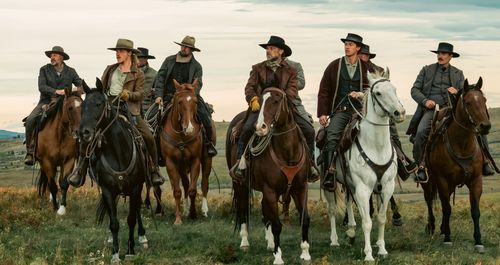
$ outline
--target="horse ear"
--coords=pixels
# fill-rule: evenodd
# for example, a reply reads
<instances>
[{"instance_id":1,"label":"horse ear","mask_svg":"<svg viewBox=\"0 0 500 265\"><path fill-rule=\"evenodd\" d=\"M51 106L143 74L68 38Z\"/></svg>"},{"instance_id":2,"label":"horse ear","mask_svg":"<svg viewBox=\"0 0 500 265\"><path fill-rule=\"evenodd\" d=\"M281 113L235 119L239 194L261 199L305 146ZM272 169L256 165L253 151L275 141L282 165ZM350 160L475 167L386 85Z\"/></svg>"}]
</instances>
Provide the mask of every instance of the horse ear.
<instances>
[{"instance_id":1,"label":"horse ear","mask_svg":"<svg viewBox=\"0 0 500 265\"><path fill-rule=\"evenodd\" d=\"M479 77L479 79L477 83L476 84L475 88L476 90L480 90L482 87L483 82L482 77Z\"/></svg>"},{"instance_id":2,"label":"horse ear","mask_svg":"<svg viewBox=\"0 0 500 265\"><path fill-rule=\"evenodd\" d=\"M69 88L65 88L64 90L66 98L67 97L71 96L72 88L70 87Z\"/></svg>"},{"instance_id":3,"label":"horse ear","mask_svg":"<svg viewBox=\"0 0 500 265\"><path fill-rule=\"evenodd\" d=\"M370 84L373 83L373 80L376 79L377 75L378 74L374 73L367 71L367 77Z\"/></svg>"},{"instance_id":4,"label":"horse ear","mask_svg":"<svg viewBox=\"0 0 500 265\"><path fill-rule=\"evenodd\" d=\"M91 89L90 88L85 81L86 80L82 80L82 86L85 93L89 93Z\"/></svg>"},{"instance_id":5,"label":"horse ear","mask_svg":"<svg viewBox=\"0 0 500 265\"><path fill-rule=\"evenodd\" d=\"M390 79L390 71L388 67L387 66L383 73L383 77L386 79Z\"/></svg>"},{"instance_id":6,"label":"horse ear","mask_svg":"<svg viewBox=\"0 0 500 265\"><path fill-rule=\"evenodd\" d=\"M195 79L194 80L192 84L194 89L195 89L195 91L198 86L198 79L197 78Z\"/></svg>"},{"instance_id":7,"label":"horse ear","mask_svg":"<svg viewBox=\"0 0 500 265\"><path fill-rule=\"evenodd\" d=\"M175 90L179 90L183 88L182 87L178 82L176 79L173 79L174 87L177 89Z\"/></svg>"},{"instance_id":8,"label":"horse ear","mask_svg":"<svg viewBox=\"0 0 500 265\"><path fill-rule=\"evenodd\" d=\"M470 88L467 77L464 82L464 92L467 92Z\"/></svg>"},{"instance_id":9,"label":"horse ear","mask_svg":"<svg viewBox=\"0 0 500 265\"><path fill-rule=\"evenodd\" d=\"M96 88L101 91L103 91L103 86L102 81L98 78L96 76Z\"/></svg>"}]
</instances>

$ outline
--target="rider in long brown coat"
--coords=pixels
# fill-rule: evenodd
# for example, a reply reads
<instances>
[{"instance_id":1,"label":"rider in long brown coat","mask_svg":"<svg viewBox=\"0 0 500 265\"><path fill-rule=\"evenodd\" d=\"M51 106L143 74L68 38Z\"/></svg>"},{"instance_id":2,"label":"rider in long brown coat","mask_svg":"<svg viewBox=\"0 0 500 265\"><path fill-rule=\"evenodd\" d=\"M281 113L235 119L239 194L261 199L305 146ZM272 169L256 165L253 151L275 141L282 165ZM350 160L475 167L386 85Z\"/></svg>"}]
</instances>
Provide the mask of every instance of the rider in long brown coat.
<instances>
[{"instance_id":1,"label":"rider in long brown coat","mask_svg":"<svg viewBox=\"0 0 500 265\"><path fill-rule=\"evenodd\" d=\"M259 101L265 88L272 87L276 87L282 89L285 93L290 103L299 98L297 86L297 71L284 60L284 57L290 56L292 51L282 38L277 36L271 36L268 42L264 44L260 44L266 51L267 60L252 66L249 79L245 87L245 98L249 105L249 114L240 134L237 147L237 163L231 168L230 173L233 178L243 179L244 175L242 171L238 166L246 145L255 130L255 124L257 120L260 107ZM314 128L294 111L294 118L300 128L306 139L314 139ZM308 141L311 161L314 157L314 140ZM313 165L311 168L311 179L317 178L318 173ZM289 107L294 105L290 104Z\"/></svg>"}]
</instances>

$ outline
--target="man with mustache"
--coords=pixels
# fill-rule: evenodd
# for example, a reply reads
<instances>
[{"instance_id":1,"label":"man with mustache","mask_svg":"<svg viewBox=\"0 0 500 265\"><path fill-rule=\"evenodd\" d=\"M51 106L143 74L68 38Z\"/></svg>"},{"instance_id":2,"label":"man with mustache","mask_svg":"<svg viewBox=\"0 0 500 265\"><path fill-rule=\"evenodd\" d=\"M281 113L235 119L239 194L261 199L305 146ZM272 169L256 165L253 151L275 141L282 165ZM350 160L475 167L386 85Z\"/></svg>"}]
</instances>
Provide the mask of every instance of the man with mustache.
<instances>
[{"instance_id":1,"label":"man with mustache","mask_svg":"<svg viewBox=\"0 0 500 265\"><path fill-rule=\"evenodd\" d=\"M428 182L425 172L425 162L423 158L426 143L430 132L435 107L438 103L440 108L449 106L451 107L456 102L456 98L458 91L463 89L464 81L464 76L462 71L450 64L451 59L461 56L453 50L453 44L442 42L438 44L438 49L432 52L437 54L437 63L425 66L421 69L411 90L411 96L417 102L418 106L414 116L410 122L407 134L414 135L414 139L413 154L415 162L420 165L415 178L415 182ZM491 175L495 173L489 164L489 160L485 159L485 163L483 166L483 175ZM448 102L450 98L452 102Z\"/></svg>"},{"instance_id":2,"label":"man with mustache","mask_svg":"<svg viewBox=\"0 0 500 265\"><path fill-rule=\"evenodd\" d=\"M80 90L82 85L82 80L78 75L74 68L68 66L64 61L70 58L61 46L54 46L51 50L45 51L45 55L50 58L50 63L45 65L40 68L38 79L38 86L40 93L40 98L38 103L36 106L26 119L25 124L25 132L27 153L24 162L27 165L34 165L34 135L34 131L38 117L43 113L43 106L49 104L53 97L64 96L65 93L64 88L71 88L73 83Z\"/></svg>"}]
</instances>

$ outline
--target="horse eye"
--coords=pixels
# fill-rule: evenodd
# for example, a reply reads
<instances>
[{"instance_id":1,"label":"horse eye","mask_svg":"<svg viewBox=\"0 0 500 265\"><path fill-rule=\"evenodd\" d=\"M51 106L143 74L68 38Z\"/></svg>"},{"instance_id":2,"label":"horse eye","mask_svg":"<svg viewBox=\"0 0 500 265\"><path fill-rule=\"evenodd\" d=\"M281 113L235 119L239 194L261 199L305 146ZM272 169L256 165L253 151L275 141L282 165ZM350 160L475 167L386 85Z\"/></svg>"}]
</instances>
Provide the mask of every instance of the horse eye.
<instances>
[{"instance_id":1,"label":"horse eye","mask_svg":"<svg viewBox=\"0 0 500 265\"><path fill-rule=\"evenodd\" d=\"M378 96L380 96L382 94L379 92L374 93Z\"/></svg>"}]
</instances>

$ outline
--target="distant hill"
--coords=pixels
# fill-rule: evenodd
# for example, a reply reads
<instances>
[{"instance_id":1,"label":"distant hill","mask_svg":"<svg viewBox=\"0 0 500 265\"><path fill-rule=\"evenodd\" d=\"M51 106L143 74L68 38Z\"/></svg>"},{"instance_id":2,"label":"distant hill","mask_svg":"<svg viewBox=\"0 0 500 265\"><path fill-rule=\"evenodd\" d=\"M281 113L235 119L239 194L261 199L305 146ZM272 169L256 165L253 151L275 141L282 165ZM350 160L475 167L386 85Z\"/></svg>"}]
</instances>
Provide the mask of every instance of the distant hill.
<instances>
[{"instance_id":1,"label":"distant hill","mask_svg":"<svg viewBox=\"0 0 500 265\"><path fill-rule=\"evenodd\" d=\"M15 132L3 130L0 129L0 139L15 138L20 137L24 137L24 133Z\"/></svg>"}]
</instances>

